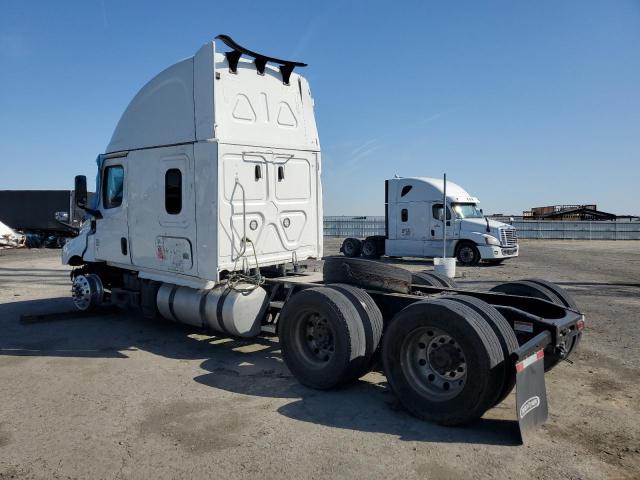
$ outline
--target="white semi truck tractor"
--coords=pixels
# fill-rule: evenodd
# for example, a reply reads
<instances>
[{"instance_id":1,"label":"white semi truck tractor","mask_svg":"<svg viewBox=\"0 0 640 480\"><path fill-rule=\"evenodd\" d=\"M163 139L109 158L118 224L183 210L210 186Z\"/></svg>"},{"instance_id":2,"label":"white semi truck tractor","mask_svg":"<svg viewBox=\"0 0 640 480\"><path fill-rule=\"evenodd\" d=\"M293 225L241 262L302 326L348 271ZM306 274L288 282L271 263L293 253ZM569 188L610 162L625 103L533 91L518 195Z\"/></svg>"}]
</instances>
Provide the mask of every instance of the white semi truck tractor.
<instances>
[{"instance_id":1,"label":"white semi truck tractor","mask_svg":"<svg viewBox=\"0 0 640 480\"><path fill-rule=\"evenodd\" d=\"M443 255L443 234L446 222L446 248L448 257L456 257L459 264L467 266L476 265L480 262L498 264L508 259L517 257L519 253L516 230L513 226L487 218L479 206L479 200L455 183L447 181L446 187L446 221L443 213L444 183L442 179L423 177L392 178L385 181L385 223L386 235L368 237L364 240L349 238L344 240L341 250L348 257L362 256L371 259L385 255L395 257L435 257Z\"/></svg>"},{"instance_id":2,"label":"white semi truck tractor","mask_svg":"<svg viewBox=\"0 0 640 480\"><path fill-rule=\"evenodd\" d=\"M571 298L556 285L540 280L504 283L489 291L463 290L429 271L413 275L404 269L361 258L325 257L322 273L304 273L300 263L322 257L322 203L320 147L314 114L314 103L307 80L297 72L307 65L254 52L221 35L189 57L162 71L139 91L123 114L104 153L99 155L95 203L86 204L86 177L76 176L76 203L88 213L79 235L64 246L62 258L72 269L72 298L77 309L87 312L109 306L133 309L148 317L184 323L220 336L249 338L261 335L278 336L284 361L297 380L311 388L328 389L351 383L374 368L382 368L396 396L417 417L443 424L462 424L475 420L506 397L516 384L518 419L523 431L543 422L548 417L543 373L573 353L585 321Z\"/></svg>"}]
</instances>

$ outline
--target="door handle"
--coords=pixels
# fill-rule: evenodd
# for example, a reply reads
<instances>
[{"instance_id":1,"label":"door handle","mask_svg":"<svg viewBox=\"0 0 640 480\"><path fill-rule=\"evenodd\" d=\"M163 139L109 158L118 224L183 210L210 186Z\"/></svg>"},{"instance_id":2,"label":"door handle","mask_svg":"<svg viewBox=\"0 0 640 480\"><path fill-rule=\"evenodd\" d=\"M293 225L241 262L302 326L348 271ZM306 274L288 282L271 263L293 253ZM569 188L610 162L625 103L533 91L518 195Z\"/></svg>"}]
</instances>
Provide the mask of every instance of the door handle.
<instances>
[{"instance_id":1,"label":"door handle","mask_svg":"<svg viewBox=\"0 0 640 480\"><path fill-rule=\"evenodd\" d=\"M123 255L127 255L128 253L127 239L123 237L121 239L121 251Z\"/></svg>"}]
</instances>

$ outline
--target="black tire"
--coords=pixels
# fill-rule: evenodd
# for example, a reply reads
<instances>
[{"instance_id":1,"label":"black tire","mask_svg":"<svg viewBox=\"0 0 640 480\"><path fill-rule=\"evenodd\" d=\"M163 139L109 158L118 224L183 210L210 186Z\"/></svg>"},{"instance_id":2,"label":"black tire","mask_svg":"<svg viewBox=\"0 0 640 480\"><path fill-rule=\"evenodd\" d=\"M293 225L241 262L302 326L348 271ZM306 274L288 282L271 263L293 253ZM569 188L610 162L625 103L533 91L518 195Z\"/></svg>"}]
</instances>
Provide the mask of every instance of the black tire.
<instances>
[{"instance_id":1,"label":"black tire","mask_svg":"<svg viewBox=\"0 0 640 480\"><path fill-rule=\"evenodd\" d=\"M429 270L423 270L425 271L413 272L412 275L412 283L418 285L422 285L438 287L453 288L457 288L456 282L445 275L441 274L441 273Z\"/></svg>"},{"instance_id":2,"label":"black tire","mask_svg":"<svg viewBox=\"0 0 640 480\"><path fill-rule=\"evenodd\" d=\"M328 257L324 259L323 272L323 279L325 283L344 283L359 286L363 288L368 288L392 292L405 293L409 293L411 282L411 273L407 270L383 263L370 260L362 259L338 257Z\"/></svg>"},{"instance_id":3,"label":"black tire","mask_svg":"<svg viewBox=\"0 0 640 480\"><path fill-rule=\"evenodd\" d=\"M521 281L507 282L493 287L490 291L522 296L527 296L542 299L564 307L566 306L559 296L552 290L534 281L526 280ZM554 347L549 346L545 348L544 363L544 368L545 372L550 370L556 366L563 358L555 349ZM577 338L574 337L570 345L566 346L568 353L564 358L568 357L577 344Z\"/></svg>"},{"instance_id":4,"label":"black tire","mask_svg":"<svg viewBox=\"0 0 640 480\"><path fill-rule=\"evenodd\" d=\"M558 305L564 305L560 298L550 289L534 282L527 280L522 280L520 281L506 282L495 286L489 291L504 293L512 295L527 296L541 299L549 301Z\"/></svg>"},{"instance_id":5,"label":"black tire","mask_svg":"<svg viewBox=\"0 0 640 480\"><path fill-rule=\"evenodd\" d=\"M569 308L577 311L579 309L577 304L572 296L562 288L554 283L541 279L527 279L527 280L545 287L554 292L556 296L560 299L563 305ZM574 336L567 347L567 353L565 358L569 358L573 353L581 340L582 332L580 332L575 336Z\"/></svg>"},{"instance_id":6,"label":"black tire","mask_svg":"<svg viewBox=\"0 0 640 480\"><path fill-rule=\"evenodd\" d=\"M355 286L344 284L329 284L328 287L339 291L347 297L357 309L364 329L366 345L363 366L356 374L355 378L359 378L367 373L371 370L373 359L381 340L383 329L383 317L381 312L374 300L367 292Z\"/></svg>"},{"instance_id":7,"label":"black tire","mask_svg":"<svg viewBox=\"0 0 640 480\"><path fill-rule=\"evenodd\" d=\"M391 388L405 407L417 417L444 425L455 425L467 423L480 418L496 398L496 392L501 391L504 380L504 360L501 346L492 328L477 312L468 306L445 298L417 302L405 308L395 316L383 338L383 352L384 370ZM421 368L433 368L421 359L416 363L410 353L413 346L428 353L431 346L419 341L415 342L415 338L443 338L439 332L444 332L455 342L446 342L441 345L460 352L464 359L464 382L446 399L431 391L429 386L441 382L432 373L420 381L421 373L411 374ZM443 388L443 397L455 387ZM455 364L444 369L456 368ZM445 377L443 387L447 382Z\"/></svg>"},{"instance_id":8,"label":"black tire","mask_svg":"<svg viewBox=\"0 0 640 480\"><path fill-rule=\"evenodd\" d=\"M295 294L285 303L279 318L279 335L283 358L288 368L300 383L309 387L322 390L338 387L352 380L363 367L366 344L364 329L358 311L352 302L341 292L335 289L324 287L318 287L304 290ZM322 321L331 333L324 336L333 340L332 351L319 350L316 340L310 340L309 328L314 318ZM329 359L321 358L324 354Z\"/></svg>"},{"instance_id":9,"label":"black tire","mask_svg":"<svg viewBox=\"0 0 640 480\"><path fill-rule=\"evenodd\" d=\"M361 253L362 249L362 243L359 239L353 238L346 238L343 242L340 251L347 257L352 258L359 257Z\"/></svg>"},{"instance_id":10,"label":"black tire","mask_svg":"<svg viewBox=\"0 0 640 480\"><path fill-rule=\"evenodd\" d=\"M546 280L540 279L526 279L527 281L535 283L544 287L550 290L559 298L563 305L574 310L578 310L577 304L571 295L559 286L553 283Z\"/></svg>"},{"instance_id":11,"label":"black tire","mask_svg":"<svg viewBox=\"0 0 640 480\"><path fill-rule=\"evenodd\" d=\"M457 260L461 265L466 266L473 266L478 265L481 259L480 253L476 245L472 242L467 241L459 242L456 248L456 256Z\"/></svg>"},{"instance_id":12,"label":"black tire","mask_svg":"<svg viewBox=\"0 0 640 480\"><path fill-rule=\"evenodd\" d=\"M374 240L367 238L362 243L361 253L364 258L369 259L376 259L380 257L378 246Z\"/></svg>"},{"instance_id":13,"label":"black tire","mask_svg":"<svg viewBox=\"0 0 640 480\"><path fill-rule=\"evenodd\" d=\"M508 396L515 386L516 378L515 364L510 361L511 354L516 351L519 346L517 338L514 331L509 323L506 319L495 307L480 299L466 295L455 295L447 298L464 304L472 308L483 317L492 328L498 339L502 348L504 360L505 376L503 387L492 404L494 406L502 402Z\"/></svg>"}]
</instances>

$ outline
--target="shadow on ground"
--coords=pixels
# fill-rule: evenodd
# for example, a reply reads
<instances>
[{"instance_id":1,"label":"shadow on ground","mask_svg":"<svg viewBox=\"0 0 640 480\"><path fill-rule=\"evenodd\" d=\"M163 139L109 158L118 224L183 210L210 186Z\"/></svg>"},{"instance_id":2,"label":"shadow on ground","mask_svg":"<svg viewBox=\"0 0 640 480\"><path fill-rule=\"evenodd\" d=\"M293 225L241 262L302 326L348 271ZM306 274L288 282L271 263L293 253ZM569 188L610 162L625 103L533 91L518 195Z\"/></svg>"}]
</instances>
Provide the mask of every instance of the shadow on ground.
<instances>
[{"instance_id":1,"label":"shadow on ground","mask_svg":"<svg viewBox=\"0 0 640 480\"><path fill-rule=\"evenodd\" d=\"M149 320L133 313L115 311L83 316L59 315L49 322L45 317L39 321L21 322L21 315L37 315L46 313L72 311L71 301L65 297L0 304L0 355L9 356L109 358L126 360L129 352L137 349L174 359L202 360L201 367L206 373L195 377L195 381L205 386L239 394L292 400L276 410L282 415L295 420L336 428L389 434L410 441L468 443L498 445L520 445L520 439L516 420L483 419L467 427L443 427L418 420L402 410L394 396L387 388L382 375L374 373L350 386L334 391L316 391L302 386L291 375L282 360L277 338L264 338L241 340L213 336L162 320Z\"/></svg>"}]
</instances>

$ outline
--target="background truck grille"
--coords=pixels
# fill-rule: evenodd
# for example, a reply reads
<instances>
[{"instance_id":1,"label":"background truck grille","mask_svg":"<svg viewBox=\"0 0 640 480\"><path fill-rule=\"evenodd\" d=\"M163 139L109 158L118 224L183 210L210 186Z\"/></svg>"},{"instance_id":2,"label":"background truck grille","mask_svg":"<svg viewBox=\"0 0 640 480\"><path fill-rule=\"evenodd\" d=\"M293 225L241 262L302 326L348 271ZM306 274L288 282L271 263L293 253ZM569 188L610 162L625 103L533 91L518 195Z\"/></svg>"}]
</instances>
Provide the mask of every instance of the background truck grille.
<instances>
[{"instance_id":1,"label":"background truck grille","mask_svg":"<svg viewBox=\"0 0 640 480\"><path fill-rule=\"evenodd\" d=\"M500 228L500 241L502 246L517 246L517 234L515 228Z\"/></svg>"}]
</instances>

